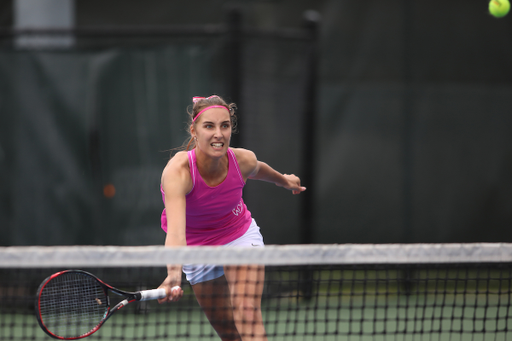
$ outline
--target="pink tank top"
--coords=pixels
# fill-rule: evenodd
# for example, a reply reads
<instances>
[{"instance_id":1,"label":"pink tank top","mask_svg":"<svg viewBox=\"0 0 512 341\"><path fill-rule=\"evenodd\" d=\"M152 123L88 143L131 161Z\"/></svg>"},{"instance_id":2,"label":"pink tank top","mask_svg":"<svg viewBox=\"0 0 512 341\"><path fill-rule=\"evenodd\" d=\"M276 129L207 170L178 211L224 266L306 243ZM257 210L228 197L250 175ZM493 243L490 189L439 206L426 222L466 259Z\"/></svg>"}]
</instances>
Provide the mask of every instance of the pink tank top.
<instances>
[{"instance_id":1,"label":"pink tank top","mask_svg":"<svg viewBox=\"0 0 512 341\"><path fill-rule=\"evenodd\" d=\"M194 188L186 196L186 235L187 245L224 245L242 236L248 229L252 221L251 215L242 199L242 190L245 185L234 152L228 148L228 174L224 181L215 187L211 187L206 184L199 173L196 162L195 149L188 152L190 170ZM161 218L162 229L167 232L167 216L164 208ZM166 199L162 188L161 188L163 201Z\"/></svg>"}]
</instances>

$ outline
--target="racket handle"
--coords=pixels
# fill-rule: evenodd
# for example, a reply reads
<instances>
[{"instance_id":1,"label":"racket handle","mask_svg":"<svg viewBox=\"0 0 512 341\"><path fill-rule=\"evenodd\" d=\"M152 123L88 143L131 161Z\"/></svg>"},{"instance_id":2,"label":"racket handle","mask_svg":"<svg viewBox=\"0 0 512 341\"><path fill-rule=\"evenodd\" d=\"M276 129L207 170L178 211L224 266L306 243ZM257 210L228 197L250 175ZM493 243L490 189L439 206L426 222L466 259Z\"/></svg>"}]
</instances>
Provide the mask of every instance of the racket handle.
<instances>
[{"instance_id":1,"label":"racket handle","mask_svg":"<svg viewBox=\"0 0 512 341\"><path fill-rule=\"evenodd\" d=\"M164 298L168 295L166 295L166 290L164 289L151 289L153 290L148 290L140 291L140 301L143 301L152 300Z\"/></svg>"},{"instance_id":2,"label":"racket handle","mask_svg":"<svg viewBox=\"0 0 512 341\"><path fill-rule=\"evenodd\" d=\"M156 289L140 291L139 293L141 298L137 300L142 301L143 301L159 299L164 298L168 295L166 295L166 290L162 288L163 289ZM180 289L180 286L175 286L170 290L173 291L177 289Z\"/></svg>"}]
</instances>

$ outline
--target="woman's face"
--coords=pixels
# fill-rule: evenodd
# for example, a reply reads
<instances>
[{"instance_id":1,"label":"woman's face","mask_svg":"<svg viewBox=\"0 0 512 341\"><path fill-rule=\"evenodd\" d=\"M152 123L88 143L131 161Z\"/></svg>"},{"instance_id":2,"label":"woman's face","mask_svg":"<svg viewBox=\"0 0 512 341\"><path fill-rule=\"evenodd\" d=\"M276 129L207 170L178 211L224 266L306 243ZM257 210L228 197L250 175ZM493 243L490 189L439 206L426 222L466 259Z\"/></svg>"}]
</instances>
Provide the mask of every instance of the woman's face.
<instances>
[{"instance_id":1,"label":"woman's face","mask_svg":"<svg viewBox=\"0 0 512 341\"><path fill-rule=\"evenodd\" d=\"M212 108L203 112L197 119L195 123L191 128L191 133L197 138L196 143L196 147L206 154L215 157L223 156L227 151L230 141L232 129L230 115L226 108Z\"/></svg>"}]
</instances>

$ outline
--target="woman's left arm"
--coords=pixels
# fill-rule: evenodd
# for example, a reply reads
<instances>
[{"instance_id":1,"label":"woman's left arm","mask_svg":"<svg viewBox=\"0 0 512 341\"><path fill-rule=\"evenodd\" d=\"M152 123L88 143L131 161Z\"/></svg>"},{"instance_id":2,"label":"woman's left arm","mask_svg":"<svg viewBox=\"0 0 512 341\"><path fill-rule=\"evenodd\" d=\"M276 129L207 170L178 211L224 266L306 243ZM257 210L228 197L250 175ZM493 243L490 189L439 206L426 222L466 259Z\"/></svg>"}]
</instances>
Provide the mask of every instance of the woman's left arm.
<instances>
[{"instance_id":1,"label":"woman's left arm","mask_svg":"<svg viewBox=\"0 0 512 341\"><path fill-rule=\"evenodd\" d=\"M255 155L252 151L241 149L237 149L236 152L238 162L244 177L244 179L251 179L264 181L273 183L276 185L292 191L293 194L298 194L306 190L306 187L300 185L300 178L292 174L282 174L274 169L265 162L258 161Z\"/></svg>"}]
</instances>

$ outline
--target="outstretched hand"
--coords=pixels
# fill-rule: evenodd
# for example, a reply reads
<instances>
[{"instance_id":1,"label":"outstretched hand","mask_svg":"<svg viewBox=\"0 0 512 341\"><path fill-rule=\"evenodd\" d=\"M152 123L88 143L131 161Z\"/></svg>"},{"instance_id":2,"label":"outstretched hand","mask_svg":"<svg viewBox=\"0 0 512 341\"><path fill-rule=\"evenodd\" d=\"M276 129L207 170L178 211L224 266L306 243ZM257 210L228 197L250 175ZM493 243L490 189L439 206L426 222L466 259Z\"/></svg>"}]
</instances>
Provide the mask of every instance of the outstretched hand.
<instances>
[{"instance_id":1,"label":"outstretched hand","mask_svg":"<svg viewBox=\"0 0 512 341\"><path fill-rule=\"evenodd\" d=\"M283 186L285 188L292 191L293 195L298 194L306 190L306 187L300 185L300 178L296 176L293 174L283 174L287 182L287 184Z\"/></svg>"}]
</instances>

